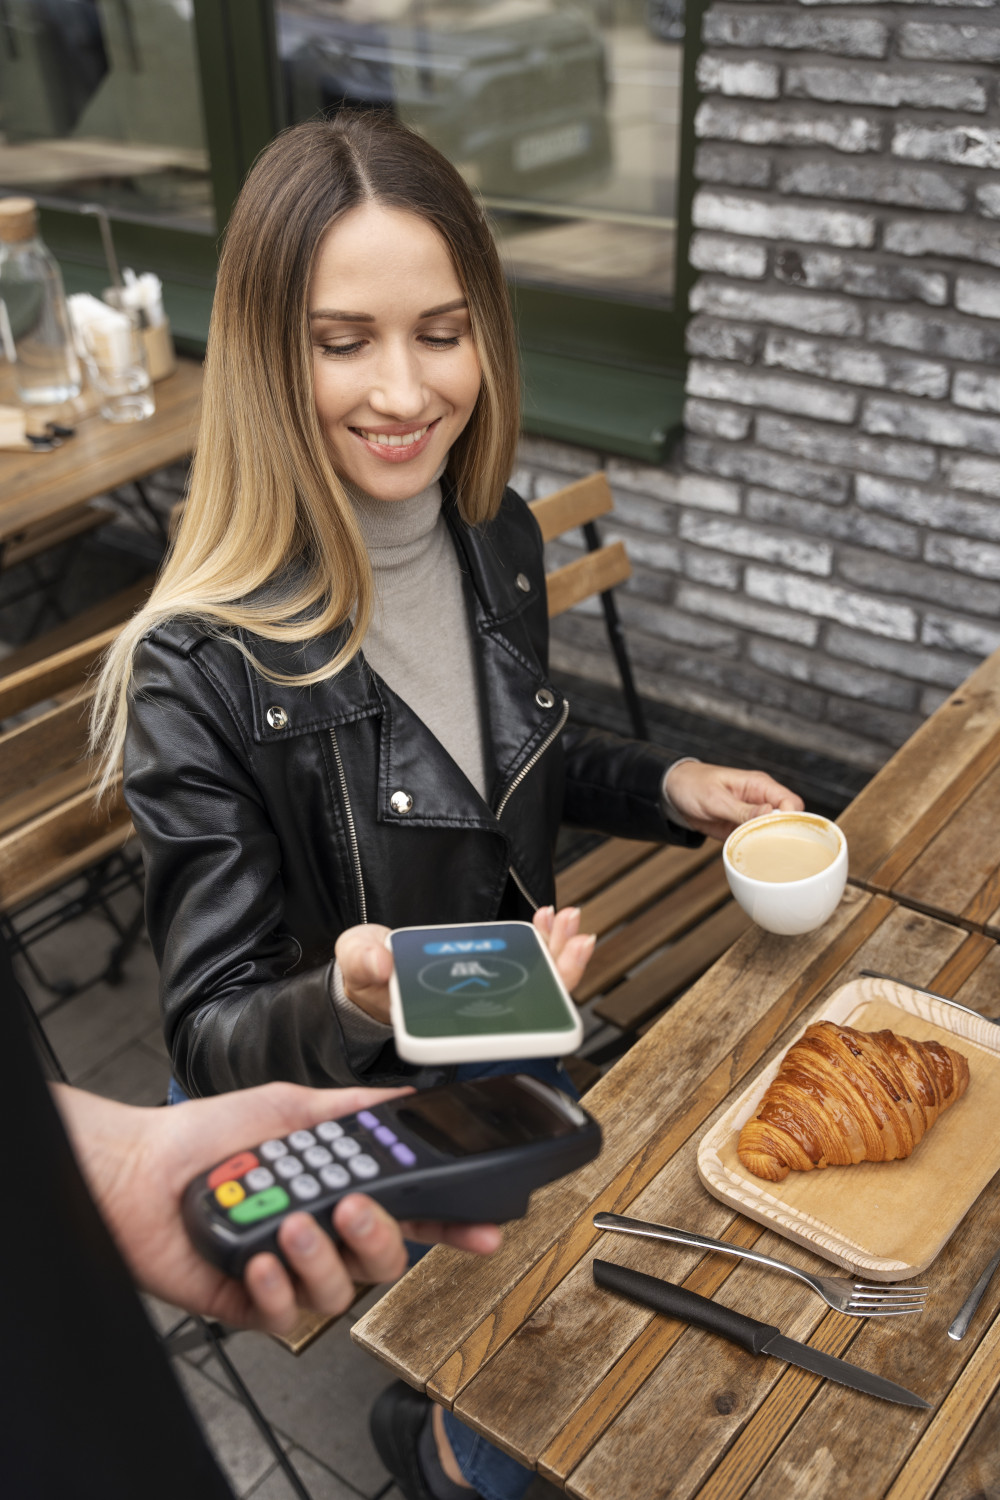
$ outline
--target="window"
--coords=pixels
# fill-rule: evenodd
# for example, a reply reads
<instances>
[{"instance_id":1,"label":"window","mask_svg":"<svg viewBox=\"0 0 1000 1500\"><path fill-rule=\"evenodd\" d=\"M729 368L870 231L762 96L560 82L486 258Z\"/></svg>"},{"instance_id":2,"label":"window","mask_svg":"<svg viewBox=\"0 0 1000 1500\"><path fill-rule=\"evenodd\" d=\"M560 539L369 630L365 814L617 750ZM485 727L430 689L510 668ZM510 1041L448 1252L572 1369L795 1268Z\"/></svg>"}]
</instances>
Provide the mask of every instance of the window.
<instances>
[{"instance_id":1,"label":"window","mask_svg":"<svg viewBox=\"0 0 1000 1500\"><path fill-rule=\"evenodd\" d=\"M100 291L107 281L97 224L79 212L86 202L99 202L111 216L120 262L160 273L179 344L204 344L219 231L253 157L283 124L350 106L391 108L448 154L482 196L494 222L514 290L526 379L525 425L528 429L645 459L659 458L681 410L691 132L680 125L693 114L694 47L684 41L684 0L0 0L0 192L28 192L42 203L45 236L63 263L69 288ZM698 34L703 0L687 0L687 33Z\"/></svg>"}]
</instances>

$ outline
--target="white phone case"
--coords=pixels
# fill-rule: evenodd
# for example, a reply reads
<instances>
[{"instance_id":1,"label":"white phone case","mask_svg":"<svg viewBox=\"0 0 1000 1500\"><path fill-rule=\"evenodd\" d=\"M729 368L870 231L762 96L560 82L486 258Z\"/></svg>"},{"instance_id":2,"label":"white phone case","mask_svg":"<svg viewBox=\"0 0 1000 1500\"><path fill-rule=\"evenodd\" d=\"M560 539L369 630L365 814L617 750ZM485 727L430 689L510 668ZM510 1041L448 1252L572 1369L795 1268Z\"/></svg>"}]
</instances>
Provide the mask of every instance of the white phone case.
<instances>
[{"instance_id":1,"label":"white phone case","mask_svg":"<svg viewBox=\"0 0 1000 1500\"><path fill-rule=\"evenodd\" d=\"M568 1026L559 1030L467 1035L452 1037L415 1037L406 1029L401 995L395 967L390 978L390 1013L398 1055L406 1061L418 1065L448 1064L568 1055L578 1048L584 1036L580 1015L561 978L547 946L531 923L515 922L501 924L527 927L541 950L557 987L565 1001ZM467 927L482 928L483 923L470 923L396 929L397 932L460 932ZM389 933L385 944L391 950L391 940L395 933Z\"/></svg>"}]
</instances>

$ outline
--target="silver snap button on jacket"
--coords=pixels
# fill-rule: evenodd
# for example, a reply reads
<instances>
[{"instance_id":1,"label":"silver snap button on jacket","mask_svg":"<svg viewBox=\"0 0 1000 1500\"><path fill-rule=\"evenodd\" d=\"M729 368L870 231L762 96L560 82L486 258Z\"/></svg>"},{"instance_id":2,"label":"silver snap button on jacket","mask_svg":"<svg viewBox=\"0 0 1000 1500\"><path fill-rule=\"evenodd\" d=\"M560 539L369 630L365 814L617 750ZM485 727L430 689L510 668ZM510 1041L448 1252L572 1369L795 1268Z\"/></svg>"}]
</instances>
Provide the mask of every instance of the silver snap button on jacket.
<instances>
[{"instance_id":1,"label":"silver snap button on jacket","mask_svg":"<svg viewBox=\"0 0 1000 1500\"><path fill-rule=\"evenodd\" d=\"M287 727L289 720L287 712L280 706L270 706L266 712L266 719L268 724L272 729L281 730Z\"/></svg>"},{"instance_id":2,"label":"silver snap button on jacket","mask_svg":"<svg viewBox=\"0 0 1000 1500\"><path fill-rule=\"evenodd\" d=\"M413 798L406 791L399 790L392 794L390 801L390 805L393 811L399 814L405 814L412 810L413 804Z\"/></svg>"},{"instance_id":3,"label":"silver snap button on jacket","mask_svg":"<svg viewBox=\"0 0 1000 1500\"><path fill-rule=\"evenodd\" d=\"M535 700L539 707L547 710L552 708L555 703L555 696L548 688L540 688L535 695Z\"/></svg>"},{"instance_id":4,"label":"silver snap button on jacket","mask_svg":"<svg viewBox=\"0 0 1000 1500\"><path fill-rule=\"evenodd\" d=\"M530 581L525 573L521 572L516 575L515 583L518 589L523 592L529 592L531 587Z\"/></svg>"}]
</instances>

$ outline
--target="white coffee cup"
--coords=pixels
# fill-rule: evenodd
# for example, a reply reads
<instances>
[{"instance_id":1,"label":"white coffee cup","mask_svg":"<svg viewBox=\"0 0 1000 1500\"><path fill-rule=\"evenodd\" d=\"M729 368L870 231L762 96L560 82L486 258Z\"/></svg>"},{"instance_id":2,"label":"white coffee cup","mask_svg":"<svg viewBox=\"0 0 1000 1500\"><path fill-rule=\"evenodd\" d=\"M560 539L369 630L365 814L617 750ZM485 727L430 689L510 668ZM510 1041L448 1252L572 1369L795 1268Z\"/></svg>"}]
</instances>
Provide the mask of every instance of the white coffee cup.
<instances>
[{"instance_id":1,"label":"white coffee cup","mask_svg":"<svg viewBox=\"0 0 1000 1500\"><path fill-rule=\"evenodd\" d=\"M821 926L834 912L845 889L848 866L847 842L838 825L817 814L779 811L759 817L739 826L728 836L723 851L724 868L732 894L746 914L763 929L779 935L800 935ZM815 873L789 878L789 872L815 864L825 854L829 861Z\"/></svg>"}]
</instances>

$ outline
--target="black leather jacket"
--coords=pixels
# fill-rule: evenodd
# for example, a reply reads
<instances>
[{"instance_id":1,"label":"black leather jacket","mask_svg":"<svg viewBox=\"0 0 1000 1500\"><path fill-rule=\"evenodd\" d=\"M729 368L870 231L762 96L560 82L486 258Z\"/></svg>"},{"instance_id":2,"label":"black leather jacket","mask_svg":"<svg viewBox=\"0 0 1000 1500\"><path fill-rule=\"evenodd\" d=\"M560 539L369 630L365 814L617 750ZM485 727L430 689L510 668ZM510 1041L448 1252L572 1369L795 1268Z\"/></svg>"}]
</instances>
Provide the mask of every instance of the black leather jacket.
<instances>
[{"instance_id":1,"label":"black leather jacket","mask_svg":"<svg viewBox=\"0 0 1000 1500\"><path fill-rule=\"evenodd\" d=\"M488 806L423 722L358 656L337 677L310 687L277 686L256 672L232 642L187 619L157 629L138 648L125 758L125 795L145 852L148 928L160 968L165 1030L177 1077L189 1094L204 1095L282 1078L318 1086L356 1082L331 997L332 948L342 930L363 920L397 926L524 917L554 899L553 847L561 819L620 836L695 841L666 821L659 807L660 783L671 758L665 751L599 731L566 726L568 706L547 677L548 622L541 536L526 504L508 489L496 520L478 529L465 526L449 496L444 509L467 579L490 788ZM255 638L244 641L264 667L297 674L328 661L336 642L327 636L293 649ZM386 1084L413 1076L388 1042L361 1081Z\"/></svg>"}]
</instances>

